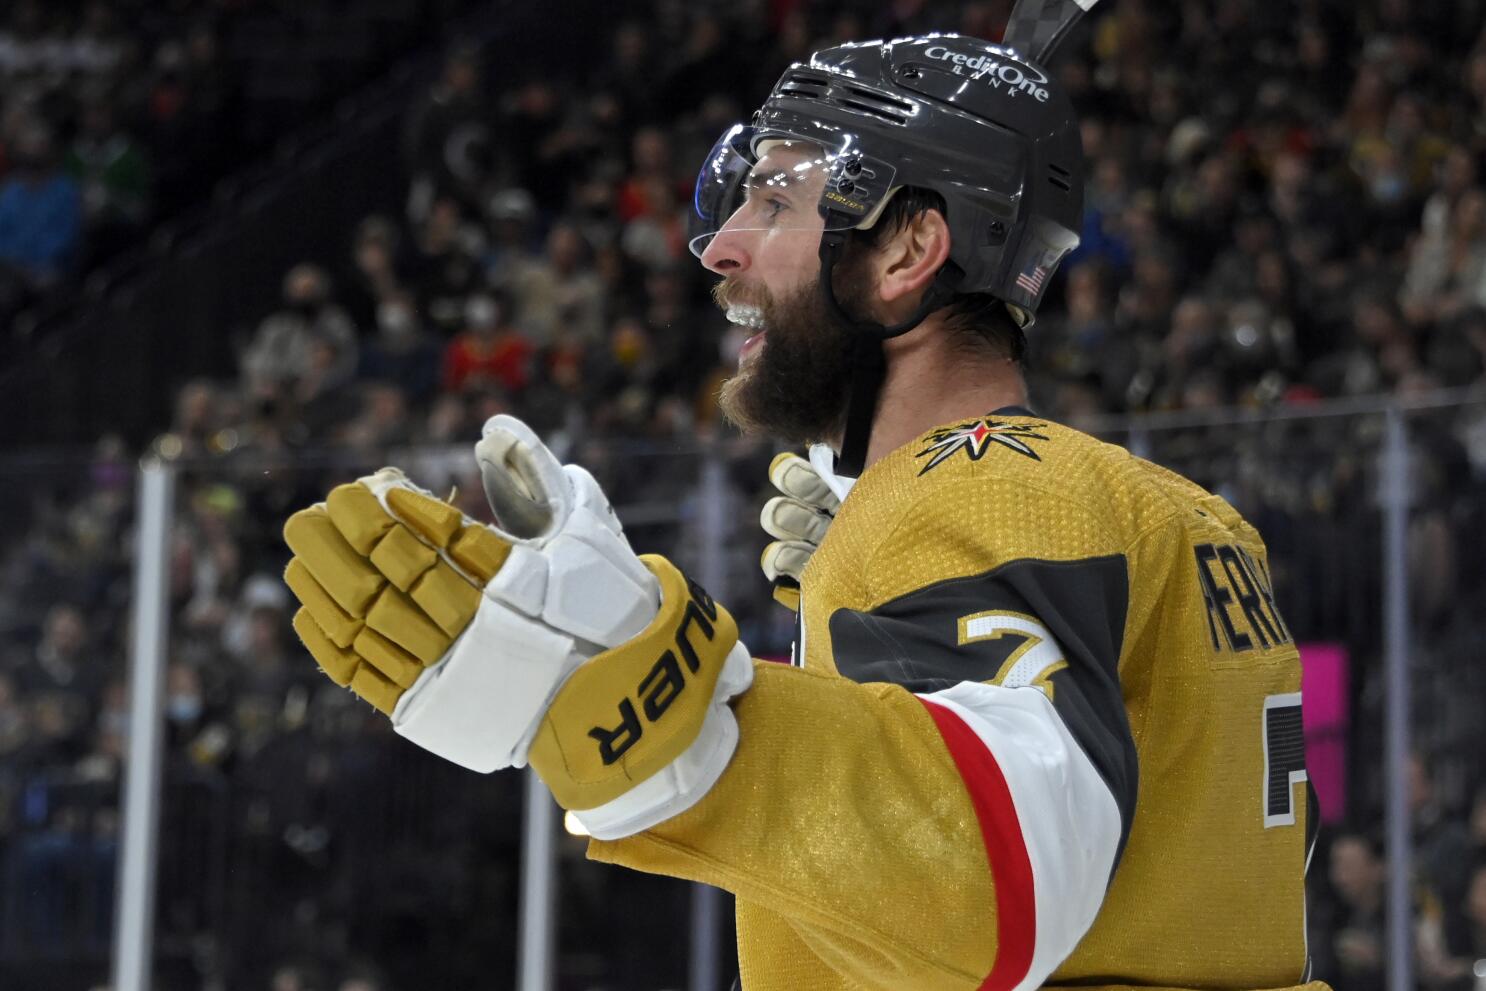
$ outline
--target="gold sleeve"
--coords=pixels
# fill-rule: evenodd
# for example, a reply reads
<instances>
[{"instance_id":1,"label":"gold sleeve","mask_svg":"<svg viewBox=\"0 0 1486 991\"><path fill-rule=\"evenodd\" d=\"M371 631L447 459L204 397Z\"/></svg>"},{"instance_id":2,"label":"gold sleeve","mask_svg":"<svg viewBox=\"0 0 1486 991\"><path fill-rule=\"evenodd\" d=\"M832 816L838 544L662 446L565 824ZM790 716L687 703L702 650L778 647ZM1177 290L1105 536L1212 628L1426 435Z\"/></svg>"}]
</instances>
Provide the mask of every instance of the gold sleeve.
<instances>
[{"instance_id":1,"label":"gold sleeve","mask_svg":"<svg viewBox=\"0 0 1486 991\"><path fill-rule=\"evenodd\" d=\"M891 684L860 684L834 676L755 660L755 686L735 703L741 738L732 762L709 794L692 809L646 832L617 841L590 841L590 858L718 886L738 896L741 914L774 914L794 932L791 940L774 940L776 948L740 945L745 970L764 957L775 974L791 970L790 945L800 943L850 988L895 987L957 989L978 987L995 962L997 925L995 896L980 824L953 760L924 704L905 689ZM744 941L769 939L767 926L739 927Z\"/></svg>"}]
</instances>

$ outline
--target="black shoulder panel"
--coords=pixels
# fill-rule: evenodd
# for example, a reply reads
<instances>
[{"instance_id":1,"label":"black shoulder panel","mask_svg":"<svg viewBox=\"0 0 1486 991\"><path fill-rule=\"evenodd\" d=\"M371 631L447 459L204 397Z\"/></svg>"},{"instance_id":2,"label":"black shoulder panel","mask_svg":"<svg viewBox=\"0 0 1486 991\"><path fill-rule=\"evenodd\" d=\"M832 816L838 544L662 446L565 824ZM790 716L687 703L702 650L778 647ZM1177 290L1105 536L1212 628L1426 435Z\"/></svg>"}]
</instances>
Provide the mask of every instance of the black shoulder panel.
<instances>
[{"instance_id":1,"label":"black shoulder panel","mask_svg":"<svg viewBox=\"0 0 1486 991\"><path fill-rule=\"evenodd\" d=\"M835 665L843 676L859 682L892 682L917 693L932 693L966 681L999 683L1006 675L1002 668L1035 644L1036 636L1008 627L992 635L978 636L976 628L995 628L998 616L1021 617L1047 628L1061 647L1063 665L1050 666L1047 678L1056 711L1111 790L1122 817L1121 853L1133 818L1138 785L1137 759L1117 672L1128 605L1128 568L1123 554L1069 562L1020 559L980 575L946 580L917 590L867 612L839 608L829 619Z\"/></svg>"}]
</instances>

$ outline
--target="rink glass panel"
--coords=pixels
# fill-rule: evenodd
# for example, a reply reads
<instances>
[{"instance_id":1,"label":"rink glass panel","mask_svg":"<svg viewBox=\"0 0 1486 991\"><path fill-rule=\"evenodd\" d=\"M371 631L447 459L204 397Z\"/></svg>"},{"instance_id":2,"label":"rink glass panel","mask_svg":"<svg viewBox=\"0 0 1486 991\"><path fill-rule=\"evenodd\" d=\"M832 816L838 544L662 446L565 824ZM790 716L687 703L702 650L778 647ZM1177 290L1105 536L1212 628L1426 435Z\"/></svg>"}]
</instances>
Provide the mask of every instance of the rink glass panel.
<instances>
[{"instance_id":1,"label":"rink glass panel","mask_svg":"<svg viewBox=\"0 0 1486 991\"><path fill-rule=\"evenodd\" d=\"M0 455L0 632L0 987L89 987L105 974L110 946L119 833L119 766L127 731L124 689L135 471L104 444L97 450L62 450Z\"/></svg>"},{"instance_id":2,"label":"rink glass panel","mask_svg":"<svg viewBox=\"0 0 1486 991\"><path fill-rule=\"evenodd\" d=\"M425 754L391 732L384 718L320 676L289 630L290 603L279 577L288 555L278 535L284 518L337 484L390 463L479 518L488 518L467 444L442 449L278 452L232 448L210 457L180 458L172 527L170 617L155 947L160 988L261 987L287 967L329 986L360 967L383 973L394 987L511 987L516 969L523 781L517 771L480 776ZM129 601L135 474L131 463L95 452L6 460L1 526L0 617L11 701L0 709L0 986L88 988L106 974L112 927ZM1383 416L1368 413L1169 428L1102 423L1096 432L1223 495L1265 535L1278 601L1299 642L1324 646L1343 670L1344 705L1321 732L1342 746L1343 816L1372 815L1382 806L1382 542ZM1486 635L1486 556L1480 553L1486 503L1486 403L1407 414L1411 496L1408 553L1415 746L1431 755L1441 799L1458 810L1482 772L1479 719L1486 697L1478 654ZM773 445L758 442L579 438L560 444L562 457L588 466L610 494L636 551L668 554L730 607L756 655L788 656L793 616L773 602L756 564L766 538L757 527ZM648 988L684 985L691 896L687 886L586 862L581 839L564 834L559 844L558 986ZM85 618L87 674L70 701L49 700L30 670L50 614L72 602Z\"/></svg>"}]
</instances>

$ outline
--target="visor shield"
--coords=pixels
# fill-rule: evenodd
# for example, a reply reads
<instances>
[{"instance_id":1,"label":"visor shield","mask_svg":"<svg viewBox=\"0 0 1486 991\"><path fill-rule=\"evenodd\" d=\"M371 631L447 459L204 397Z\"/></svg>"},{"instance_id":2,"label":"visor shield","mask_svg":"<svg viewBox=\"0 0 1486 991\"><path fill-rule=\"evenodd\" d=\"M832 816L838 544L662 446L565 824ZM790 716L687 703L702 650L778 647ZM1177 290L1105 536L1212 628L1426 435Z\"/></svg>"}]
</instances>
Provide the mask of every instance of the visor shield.
<instances>
[{"instance_id":1,"label":"visor shield","mask_svg":"<svg viewBox=\"0 0 1486 991\"><path fill-rule=\"evenodd\" d=\"M821 137L736 125L722 136L709 154L698 177L688 233L690 250L699 258L719 232L796 232L812 234L870 226L893 184L894 167L862 154L854 135L838 132Z\"/></svg>"}]
</instances>

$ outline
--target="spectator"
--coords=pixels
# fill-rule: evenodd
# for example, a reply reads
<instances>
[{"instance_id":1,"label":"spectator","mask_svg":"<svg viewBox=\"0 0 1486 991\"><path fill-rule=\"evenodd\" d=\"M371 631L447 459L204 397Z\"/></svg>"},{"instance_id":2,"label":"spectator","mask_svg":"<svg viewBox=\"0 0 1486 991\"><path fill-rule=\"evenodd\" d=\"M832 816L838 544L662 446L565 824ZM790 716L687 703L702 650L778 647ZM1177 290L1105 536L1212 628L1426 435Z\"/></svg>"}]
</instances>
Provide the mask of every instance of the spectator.
<instances>
[{"instance_id":1,"label":"spectator","mask_svg":"<svg viewBox=\"0 0 1486 991\"><path fill-rule=\"evenodd\" d=\"M1461 193L1455 203L1447 230L1439 235L1426 234L1419 238L1411 255L1401 295L1401 302L1412 323L1427 324L1455 317L1466 307L1486 305L1486 191L1474 187Z\"/></svg>"},{"instance_id":2,"label":"spectator","mask_svg":"<svg viewBox=\"0 0 1486 991\"><path fill-rule=\"evenodd\" d=\"M1461 868L1467 857L1470 847L1470 833L1468 828L1448 811L1439 799L1430 765L1422 755L1416 753L1410 757L1408 771L1409 802L1413 825L1413 840L1418 875L1429 888L1438 892L1447 904L1457 903L1464 895L1464 886L1468 881Z\"/></svg>"},{"instance_id":3,"label":"spectator","mask_svg":"<svg viewBox=\"0 0 1486 991\"><path fill-rule=\"evenodd\" d=\"M26 694L33 695L55 691L72 693L83 699L94 699L105 677L105 668L95 651L89 628L81 609L71 604L61 603L51 607L46 614L42 637L33 651L29 662L16 671L17 683Z\"/></svg>"},{"instance_id":4,"label":"spectator","mask_svg":"<svg viewBox=\"0 0 1486 991\"><path fill-rule=\"evenodd\" d=\"M205 456L213 451L214 437L222 425L222 410L225 405L223 390L209 380L195 379L183 385L175 397L174 417L169 429L154 442L155 451L169 458Z\"/></svg>"},{"instance_id":5,"label":"spectator","mask_svg":"<svg viewBox=\"0 0 1486 991\"><path fill-rule=\"evenodd\" d=\"M166 38L156 47L145 99L146 126L153 146L172 150L159 164L159 188L167 209L174 210L203 196L214 177L236 163L241 140L223 133L223 122L234 118L239 87L222 57L214 29L206 21L196 21L180 36Z\"/></svg>"},{"instance_id":6,"label":"spectator","mask_svg":"<svg viewBox=\"0 0 1486 991\"><path fill-rule=\"evenodd\" d=\"M489 168L489 117L482 90L482 65L478 48L463 45L448 54L439 79L429 91L411 106L406 119L404 145L406 158L413 177L411 215L420 220L428 215L433 196L452 195L471 204L483 187Z\"/></svg>"},{"instance_id":7,"label":"spectator","mask_svg":"<svg viewBox=\"0 0 1486 991\"><path fill-rule=\"evenodd\" d=\"M478 228L466 221L459 203L451 197L441 197L434 202L402 267L406 270L409 287L413 290L429 323L449 335L457 329L462 317L465 297L474 289L479 273L478 259L483 251L483 236Z\"/></svg>"},{"instance_id":8,"label":"spectator","mask_svg":"<svg viewBox=\"0 0 1486 991\"><path fill-rule=\"evenodd\" d=\"M571 224L561 223L554 226L548 236L544 258L517 276L513 286L516 305L515 322L540 346L551 344L561 337L572 337L585 343L597 343L602 335L603 298L601 280L590 264L589 250L578 231Z\"/></svg>"},{"instance_id":9,"label":"spectator","mask_svg":"<svg viewBox=\"0 0 1486 991\"><path fill-rule=\"evenodd\" d=\"M535 347L530 339L508 321L504 306L493 295L477 294L470 297L465 308L465 330L454 338L446 348L443 361L443 386L446 391L468 391L493 385L517 394L530 383Z\"/></svg>"},{"instance_id":10,"label":"spectator","mask_svg":"<svg viewBox=\"0 0 1486 991\"><path fill-rule=\"evenodd\" d=\"M481 262L486 285L500 292L509 292L519 274L538 260L531 247L531 229L536 216L536 205L529 192L518 187L501 190L490 196L486 204L486 217L491 229L491 241Z\"/></svg>"},{"instance_id":11,"label":"spectator","mask_svg":"<svg viewBox=\"0 0 1486 991\"><path fill-rule=\"evenodd\" d=\"M1437 169L1434 192L1426 200L1421 218L1421 234L1426 237L1447 239L1452 217L1457 203L1466 192L1477 185L1478 170L1475 158L1469 149L1460 145L1451 146Z\"/></svg>"},{"instance_id":12,"label":"spectator","mask_svg":"<svg viewBox=\"0 0 1486 991\"><path fill-rule=\"evenodd\" d=\"M77 258L83 216L81 194L76 180L62 171L57 160L52 133L46 126L37 122L20 134L11 157L11 171L0 183L0 266L6 266L33 291L52 285L68 273Z\"/></svg>"},{"instance_id":13,"label":"spectator","mask_svg":"<svg viewBox=\"0 0 1486 991\"><path fill-rule=\"evenodd\" d=\"M543 72L510 88L500 112L500 131L505 137L504 145L505 167L533 196L541 212L551 215L561 211L575 179L593 166L592 156L581 153L582 134L564 133L569 113L550 73Z\"/></svg>"},{"instance_id":14,"label":"spectator","mask_svg":"<svg viewBox=\"0 0 1486 991\"><path fill-rule=\"evenodd\" d=\"M357 351L355 331L347 315L331 298L328 278L319 267L306 263L291 268L284 281L284 308L264 319L241 360L248 393L258 398L297 394L308 401L329 387L348 381L355 372Z\"/></svg>"},{"instance_id":15,"label":"spectator","mask_svg":"<svg viewBox=\"0 0 1486 991\"><path fill-rule=\"evenodd\" d=\"M638 121L654 119L653 109L655 94L653 70L654 56L650 49L650 35L645 25L635 21L627 21L618 25L611 34L611 56L603 69L596 88L614 95L619 102L622 124L630 131Z\"/></svg>"},{"instance_id":16,"label":"spectator","mask_svg":"<svg viewBox=\"0 0 1486 991\"><path fill-rule=\"evenodd\" d=\"M652 213L657 206L669 207L673 198L671 187L675 181L670 141L665 131L656 126L646 126L636 131L630 141L631 172L620 185L616 199L616 209L620 220L627 223L639 217ZM659 190L664 190L664 201L658 204L652 199Z\"/></svg>"},{"instance_id":17,"label":"spectator","mask_svg":"<svg viewBox=\"0 0 1486 991\"><path fill-rule=\"evenodd\" d=\"M89 714L96 703L96 697L89 697L76 690L28 690L28 720L32 733L20 758L21 765L42 774L71 767L88 752ZM110 714L107 697L100 717Z\"/></svg>"},{"instance_id":18,"label":"spectator","mask_svg":"<svg viewBox=\"0 0 1486 991\"><path fill-rule=\"evenodd\" d=\"M320 991L324 986L316 979L314 967L298 964L284 964L275 968L269 983L269 991Z\"/></svg>"},{"instance_id":19,"label":"spectator","mask_svg":"<svg viewBox=\"0 0 1486 991\"><path fill-rule=\"evenodd\" d=\"M1339 900L1330 946L1325 948L1336 970L1324 976L1348 991L1383 991L1386 966L1384 927L1384 865L1375 842L1362 834L1353 832L1339 835L1331 842L1330 879Z\"/></svg>"},{"instance_id":20,"label":"spectator","mask_svg":"<svg viewBox=\"0 0 1486 991\"><path fill-rule=\"evenodd\" d=\"M97 256L107 256L137 233L148 217L151 187L145 152L131 135L116 125L113 107L104 99L98 99L84 107L79 134L74 138L65 160L66 170L80 185L90 251Z\"/></svg>"},{"instance_id":21,"label":"spectator","mask_svg":"<svg viewBox=\"0 0 1486 991\"><path fill-rule=\"evenodd\" d=\"M1170 329L1161 344L1160 368L1157 378L1159 384L1153 394L1153 405L1159 408L1179 408L1183 406L1183 394L1193 376L1201 369L1221 373L1220 336L1219 318L1205 296L1187 296L1173 310Z\"/></svg>"},{"instance_id":22,"label":"spectator","mask_svg":"<svg viewBox=\"0 0 1486 991\"><path fill-rule=\"evenodd\" d=\"M226 645L236 665L228 682L247 695L267 699L276 711L281 707L293 686L311 684L309 679L313 672L304 670L290 644L289 620L281 579L265 580L267 576L256 576L247 583L241 601L246 611L239 622L229 628ZM270 589L269 580L279 587Z\"/></svg>"},{"instance_id":23,"label":"spectator","mask_svg":"<svg viewBox=\"0 0 1486 991\"><path fill-rule=\"evenodd\" d=\"M387 300L406 295L395 262L397 255L397 230L390 221L380 216L371 216L362 221L355 234L352 253L354 269L347 290L342 294L348 315L359 329L376 326L378 307Z\"/></svg>"},{"instance_id":24,"label":"spectator","mask_svg":"<svg viewBox=\"0 0 1486 991\"><path fill-rule=\"evenodd\" d=\"M344 426L339 437L340 442L368 459L385 458L384 452L393 446L407 443L411 438L406 394L400 386L391 382L371 381L363 384L360 389L360 412Z\"/></svg>"},{"instance_id":25,"label":"spectator","mask_svg":"<svg viewBox=\"0 0 1486 991\"><path fill-rule=\"evenodd\" d=\"M1420 963L1420 975L1427 986L1454 991L1476 991L1480 986L1477 979L1483 977L1482 962L1486 960L1486 860L1474 859L1465 862L1460 896L1455 900L1442 902L1432 897L1421 915L1418 940Z\"/></svg>"},{"instance_id":26,"label":"spectator","mask_svg":"<svg viewBox=\"0 0 1486 991\"><path fill-rule=\"evenodd\" d=\"M1047 319L1044 332L1028 340L1034 359L1031 364L1039 375L1055 375L1060 378L1081 377L1093 371L1099 356L1108 354L1112 329L1107 288L1109 270L1102 264L1091 260L1071 268L1067 273L1065 287L1066 312L1054 314ZM1110 377L1115 380L1121 380L1120 370L1114 369Z\"/></svg>"},{"instance_id":27,"label":"spectator","mask_svg":"<svg viewBox=\"0 0 1486 991\"><path fill-rule=\"evenodd\" d=\"M625 227L622 242L625 253L649 269L663 268L678 263L687 250L684 217L679 209L669 178L651 176L642 183L643 199L639 211Z\"/></svg>"},{"instance_id":28,"label":"spectator","mask_svg":"<svg viewBox=\"0 0 1486 991\"><path fill-rule=\"evenodd\" d=\"M421 406L433 395L439 383L439 350L421 325L417 310L409 298L392 295L381 302L376 311L376 335L362 348L359 377L364 380L396 383L403 389L410 403Z\"/></svg>"}]
</instances>

